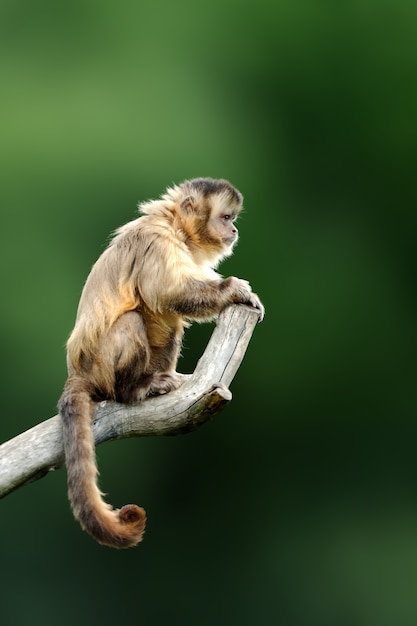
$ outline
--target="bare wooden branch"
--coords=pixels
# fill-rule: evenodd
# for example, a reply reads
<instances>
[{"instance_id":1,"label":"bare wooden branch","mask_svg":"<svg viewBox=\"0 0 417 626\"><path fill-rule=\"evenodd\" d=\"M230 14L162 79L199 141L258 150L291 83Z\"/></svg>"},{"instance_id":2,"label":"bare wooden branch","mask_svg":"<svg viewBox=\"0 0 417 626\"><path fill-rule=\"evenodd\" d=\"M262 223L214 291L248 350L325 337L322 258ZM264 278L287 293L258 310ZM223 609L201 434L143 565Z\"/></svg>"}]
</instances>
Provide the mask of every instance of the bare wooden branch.
<instances>
[{"instance_id":1,"label":"bare wooden branch","mask_svg":"<svg viewBox=\"0 0 417 626\"><path fill-rule=\"evenodd\" d=\"M228 388L242 360L256 324L259 318L257 310L241 305L231 305L221 313L209 342L192 375L184 376L184 382L180 388L168 394L150 398L138 405L124 405L108 402L101 403L97 408L93 425L96 445L109 440L140 436L183 434L198 428L226 406L233 396ZM0 498L24 484L38 479L64 464L61 420L58 415L43 422L0 446Z\"/></svg>"}]
</instances>

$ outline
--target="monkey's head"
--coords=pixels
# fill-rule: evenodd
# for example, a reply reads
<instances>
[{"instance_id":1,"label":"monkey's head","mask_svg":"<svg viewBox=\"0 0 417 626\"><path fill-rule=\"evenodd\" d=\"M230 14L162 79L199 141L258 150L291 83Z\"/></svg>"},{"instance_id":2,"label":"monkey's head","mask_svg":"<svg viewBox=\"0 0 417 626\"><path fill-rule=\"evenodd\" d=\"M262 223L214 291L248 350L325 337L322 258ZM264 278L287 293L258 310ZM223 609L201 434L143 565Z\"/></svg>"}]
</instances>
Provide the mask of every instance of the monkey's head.
<instances>
[{"instance_id":1,"label":"monkey's head","mask_svg":"<svg viewBox=\"0 0 417 626\"><path fill-rule=\"evenodd\" d=\"M189 245L204 253L205 257L212 262L218 262L222 258L231 254L234 246L238 239L238 232L235 221L242 208L243 197L240 192L224 179L199 178L185 181L179 186L178 213L182 228L187 236Z\"/></svg>"},{"instance_id":2,"label":"monkey's head","mask_svg":"<svg viewBox=\"0 0 417 626\"><path fill-rule=\"evenodd\" d=\"M196 262L208 263L212 266L217 265L221 259L231 254L238 237L238 231L234 223L242 208L243 195L225 179L197 178L185 181L168 189L159 201L153 201L142 203L139 207L140 213L157 216L170 222L181 240L185 242L192 252Z\"/></svg>"}]
</instances>

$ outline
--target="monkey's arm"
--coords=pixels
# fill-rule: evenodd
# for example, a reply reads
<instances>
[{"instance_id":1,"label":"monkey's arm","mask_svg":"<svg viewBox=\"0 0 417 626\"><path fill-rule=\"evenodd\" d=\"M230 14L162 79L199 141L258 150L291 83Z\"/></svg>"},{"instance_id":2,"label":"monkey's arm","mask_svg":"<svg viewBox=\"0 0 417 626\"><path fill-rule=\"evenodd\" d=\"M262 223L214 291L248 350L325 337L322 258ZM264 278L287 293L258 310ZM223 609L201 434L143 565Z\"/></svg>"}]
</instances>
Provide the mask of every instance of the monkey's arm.
<instances>
[{"instance_id":1,"label":"monkey's arm","mask_svg":"<svg viewBox=\"0 0 417 626\"><path fill-rule=\"evenodd\" d=\"M229 277L225 279L220 278L217 280L201 280L197 278L193 278L189 279L180 291L169 296L164 304L167 310L175 312L188 318L196 320L210 318L217 314L226 306L233 303L242 303L251 306L259 311L260 319L263 319L264 312L264 308L257 295L252 292L249 284L247 281L233 277Z\"/></svg>"},{"instance_id":2,"label":"monkey's arm","mask_svg":"<svg viewBox=\"0 0 417 626\"><path fill-rule=\"evenodd\" d=\"M201 320L213 318L226 306L233 303L243 303L253 307L259 311L260 320L263 320L264 308L257 295L253 293L248 282L232 276L224 279L207 265L198 265L185 245L179 241L162 235L156 238L151 239L145 253L138 263L140 270L138 274L138 290L142 299L146 304L149 310L162 314L166 313L170 314L174 313L190 319Z\"/></svg>"}]
</instances>

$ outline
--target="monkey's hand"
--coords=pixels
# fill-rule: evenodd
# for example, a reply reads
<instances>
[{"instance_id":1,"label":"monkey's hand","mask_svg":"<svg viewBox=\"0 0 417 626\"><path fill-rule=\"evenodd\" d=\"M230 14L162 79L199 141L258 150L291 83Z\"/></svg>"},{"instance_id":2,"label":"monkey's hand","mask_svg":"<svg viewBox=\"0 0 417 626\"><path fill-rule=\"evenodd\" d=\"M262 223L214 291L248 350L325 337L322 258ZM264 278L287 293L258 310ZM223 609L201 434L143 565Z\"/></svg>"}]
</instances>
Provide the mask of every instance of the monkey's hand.
<instances>
[{"instance_id":1,"label":"monkey's hand","mask_svg":"<svg viewBox=\"0 0 417 626\"><path fill-rule=\"evenodd\" d=\"M253 293L248 281L234 277L231 277L226 281L230 281L229 286L231 290L231 298L233 302L246 304L258 310L259 312L259 321L263 321L265 310L257 294Z\"/></svg>"}]
</instances>

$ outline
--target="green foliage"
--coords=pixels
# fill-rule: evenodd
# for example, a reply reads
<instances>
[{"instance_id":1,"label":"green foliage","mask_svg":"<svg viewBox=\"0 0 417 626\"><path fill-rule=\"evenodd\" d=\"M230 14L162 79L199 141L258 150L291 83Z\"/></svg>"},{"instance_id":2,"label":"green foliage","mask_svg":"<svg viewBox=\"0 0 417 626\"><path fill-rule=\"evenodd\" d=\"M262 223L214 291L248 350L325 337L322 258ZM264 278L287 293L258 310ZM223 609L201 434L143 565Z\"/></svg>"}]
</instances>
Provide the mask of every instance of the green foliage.
<instances>
[{"instance_id":1,"label":"green foliage","mask_svg":"<svg viewBox=\"0 0 417 626\"><path fill-rule=\"evenodd\" d=\"M244 193L246 210L239 221L241 243L221 271L249 279L266 305L266 320L257 328L233 387L233 404L204 429L184 438L115 442L98 450L103 487L116 506L133 500L147 509L149 520L145 541L138 549L120 553L98 547L73 523L66 499L65 472L60 471L7 497L1 504L3 581L0 619L4 626L42 623L83 624L123 619L154 626L173 624L207 626L215 624L310 626L405 626L416 623L417 506L415 454L415 264L416 190L415 177L417 85L416 5L408 0L325 2L318 0L176 2L4 1L0 9L0 71L2 78L0 279L3 290L0 327L3 413L0 436L3 441L53 414L65 377L64 343L73 323L82 283L113 229L135 216L136 202L159 195L167 185L194 176L226 177ZM188 331L180 369L190 372L211 331L208 326Z\"/></svg>"}]
</instances>

